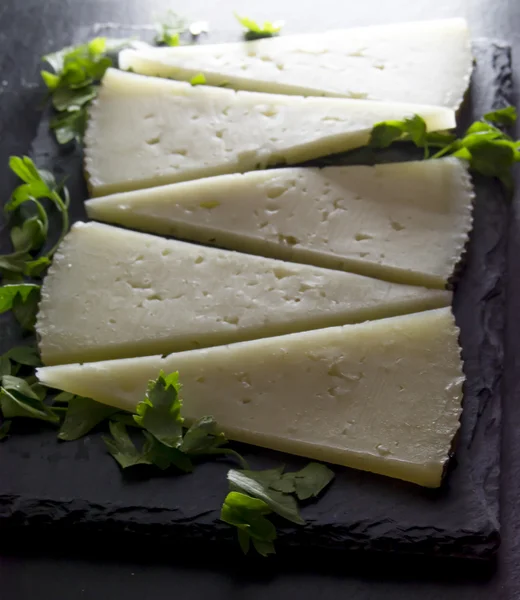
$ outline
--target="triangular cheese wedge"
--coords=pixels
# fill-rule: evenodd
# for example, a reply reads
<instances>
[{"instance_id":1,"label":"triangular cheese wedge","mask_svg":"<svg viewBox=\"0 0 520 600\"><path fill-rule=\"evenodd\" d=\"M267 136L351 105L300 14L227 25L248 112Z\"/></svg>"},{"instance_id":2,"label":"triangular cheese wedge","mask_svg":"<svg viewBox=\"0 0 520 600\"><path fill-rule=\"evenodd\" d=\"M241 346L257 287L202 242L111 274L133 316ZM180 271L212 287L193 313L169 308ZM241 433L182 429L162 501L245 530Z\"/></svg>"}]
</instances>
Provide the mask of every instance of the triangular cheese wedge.
<instances>
[{"instance_id":1,"label":"triangular cheese wedge","mask_svg":"<svg viewBox=\"0 0 520 600\"><path fill-rule=\"evenodd\" d=\"M42 357L45 364L98 360L177 351L348 323L448 305L452 294L443 291L392 284L355 275L174 241L95 223L76 223L62 243L44 282L36 329L39 335Z\"/></svg>"},{"instance_id":2,"label":"triangular cheese wedge","mask_svg":"<svg viewBox=\"0 0 520 600\"><path fill-rule=\"evenodd\" d=\"M189 421L211 414L228 437L244 442L407 480L429 487L438 487L460 422L463 377L457 339L458 332L449 308L369 322L174 354L163 358L159 356L37 369L38 378L46 385L132 411L144 396L148 380L156 379L161 369L166 373L178 371L182 382L183 414Z\"/></svg>"},{"instance_id":3,"label":"triangular cheese wedge","mask_svg":"<svg viewBox=\"0 0 520 600\"><path fill-rule=\"evenodd\" d=\"M473 190L466 166L455 158L426 161L369 166L333 167L321 169L298 168L276 169L239 175L228 175L97 198L86 202L87 213L92 218L134 228L282 259L349 271L399 282L444 288L461 256L471 227Z\"/></svg>"},{"instance_id":4,"label":"triangular cheese wedge","mask_svg":"<svg viewBox=\"0 0 520 600\"><path fill-rule=\"evenodd\" d=\"M203 73L209 85L225 85L237 89L308 96L333 96L371 100L439 105L457 109L468 86L472 65L469 33L464 19L448 19L357 28L312 34L292 35L246 42L211 45L194 45L171 48L144 47L124 50L119 55L120 67L134 72L189 81L199 73Z\"/></svg>"},{"instance_id":5,"label":"triangular cheese wedge","mask_svg":"<svg viewBox=\"0 0 520 600\"><path fill-rule=\"evenodd\" d=\"M402 119L417 113L425 119L429 130L449 129L455 126L454 112L446 108L406 104L381 103L333 98L307 98L248 92L237 92L228 89L198 86L109 69L105 75L98 95L92 106L85 141L85 167L92 194L99 195L228 173L249 171L280 163L291 164L358 147L367 143L374 124L387 119Z\"/></svg>"}]
</instances>

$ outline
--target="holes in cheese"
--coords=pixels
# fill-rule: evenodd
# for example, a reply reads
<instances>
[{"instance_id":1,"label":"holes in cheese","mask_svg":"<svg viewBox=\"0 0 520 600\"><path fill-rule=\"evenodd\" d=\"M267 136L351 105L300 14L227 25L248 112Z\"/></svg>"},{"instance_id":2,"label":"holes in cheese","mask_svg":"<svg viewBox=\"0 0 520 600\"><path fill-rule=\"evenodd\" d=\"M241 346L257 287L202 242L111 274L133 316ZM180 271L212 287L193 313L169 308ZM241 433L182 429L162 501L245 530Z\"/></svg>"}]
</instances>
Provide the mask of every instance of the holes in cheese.
<instances>
[{"instance_id":1,"label":"holes in cheese","mask_svg":"<svg viewBox=\"0 0 520 600\"><path fill-rule=\"evenodd\" d=\"M85 138L85 168L92 194L99 195L234 172L243 172L278 164L291 164L358 147L367 143L373 124L384 120L399 119L417 114L425 119L429 130L451 129L455 126L454 112L447 108L408 104L399 104L332 98L307 98L248 92L237 92L228 89L198 86L109 69L105 75L97 98L93 104Z\"/></svg>"},{"instance_id":2,"label":"holes in cheese","mask_svg":"<svg viewBox=\"0 0 520 600\"><path fill-rule=\"evenodd\" d=\"M296 168L276 169L239 175L229 175L95 198L86 203L87 213L91 218L156 233L168 235L276 258L344 270L395 281L443 288L451 276L464 248L471 225L473 190L466 167L458 159L446 159L374 166L329 167L322 169Z\"/></svg>"},{"instance_id":3,"label":"holes in cheese","mask_svg":"<svg viewBox=\"0 0 520 600\"><path fill-rule=\"evenodd\" d=\"M189 422L206 415L214 416L222 429L231 439L399 478L430 487L439 487L452 443L459 426L463 377L457 339L458 333L449 307L410 315L283 336L173 354L163 358L158 356L121 360L40 368L36 374L44 384L132 411L143 397L148 380L155 379L161 369L166 372L179 371L183 387L183 412Z\"/></svg>"},{"instance_id":4,"label":"holes in cheese","mask_svg":"<svg viewBox=\"0 0 520 600\"><path fill-rule=\"evenodd\" d=\"M97 223L76 223L58 249L42 288L42 298L36 326L44 364L89 361L178 351L366 320L449 305L452 296L448 292L395 284L351 274L195 245L125 230Z\"/></svg>"},{"instance_id":5,"label":"holes in cheese","mask_svg":"<svg viewBox=\"0 0 520 600\"><path fill-rule=\"evenodd\" d=\"M145 48L123 50L119 56L120 67L139 73L189 81L198 73L203 72L208 85L223 85L244 90L310 96L338 96L370 100L439 105L458 109L468 85L472 68L469 33L464 19L447 19L443 20L396 24L331 31L324 33L283 36L246 42L167 48Z\"/></svg>"}]
</instances>

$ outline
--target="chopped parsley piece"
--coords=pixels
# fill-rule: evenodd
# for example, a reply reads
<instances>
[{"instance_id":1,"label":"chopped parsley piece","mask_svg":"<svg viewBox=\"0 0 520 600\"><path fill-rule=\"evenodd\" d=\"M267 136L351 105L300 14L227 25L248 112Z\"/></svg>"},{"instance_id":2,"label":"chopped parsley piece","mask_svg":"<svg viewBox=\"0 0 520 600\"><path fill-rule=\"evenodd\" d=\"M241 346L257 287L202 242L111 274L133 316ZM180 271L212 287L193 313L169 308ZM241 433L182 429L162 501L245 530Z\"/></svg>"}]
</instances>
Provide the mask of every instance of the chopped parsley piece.
<instances>
[{"instance_id":1,"label":"chopped parsley piece","mask_svg":"<svg viewBox=\"0 0 520 600\"><path fill-rule=\"evenodd\" d=\"M280 32L283 27L284 23L283 21L274 21L276 22L265 21L262 26L250 18L241 16L234 12L235 17L245 30L245 37L248 39L256 39L275 36Z\"/></svg>"}]
</instances>

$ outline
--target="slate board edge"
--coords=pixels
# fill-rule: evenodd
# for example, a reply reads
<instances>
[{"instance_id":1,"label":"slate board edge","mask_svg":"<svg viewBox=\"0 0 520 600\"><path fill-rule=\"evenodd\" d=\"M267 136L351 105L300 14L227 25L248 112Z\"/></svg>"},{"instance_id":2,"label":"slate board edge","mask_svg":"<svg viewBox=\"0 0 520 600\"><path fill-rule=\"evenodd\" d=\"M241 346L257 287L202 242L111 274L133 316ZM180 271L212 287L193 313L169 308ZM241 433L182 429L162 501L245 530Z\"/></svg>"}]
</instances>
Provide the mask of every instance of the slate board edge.
<instances>
[{"instance_id":1,"label":"slate board edge","mask_svg":"<svg viewBox=\"0 0 520 600\"><path fill-rule=\"evenodd\" d=\"M314 548L337 546L337 550L352 549L391 550L395 552L422 552L445 556L458 556L480 558L490 558L498 547L498 461L481 472L475 469L475 478L486 484L483 488L484 503L488 505L489 520L486 526L477 531L468 531L461 537L458 552L451 548L453 540L442 532L431 532L427 540L421 540L408 535L395 524L388 523L386 533L378 540L356 542L354 535L346 545L341 533L336 541L335 529L329 526L324 529L316 524L309 524L316 535L312 540ZM132 508L116 504L99 506L78 500L18 497L11 495L0 495L0 526L4 534L14 533L20 527L31 525L36 532L57 532L61 529L66 530L73 524L77 534L81 534L82 522L90 532L97 529L101 535L105 532L118 530L128 532L135 530L136 535L140 528L139 523L131 518ZM480 429L489 429L482 426L484 418L491 418L491 429L495 434L499 425L500 409L498 389L500 381L500 377L491 382L488 392L492 402L485 403L479 424ZM506 59L506 65L499 74L499 85L486 109L501 105L508 96L511 74L510 65ZM297 546L300 542L295 530L286 529L280 539L280 546ZM492 52L494 64L510 52L506 46L484 42ZM209 526L214 532L215 527L221 530L222 541L234 543L232 532L220 523L214 522ZM501 357L502 351L501 332L493 332L498 334L491 344L492 351ZM190 538L205 538L210 532L203 526L199 526L196 531L192 531ZM502 282L498 281L494 293L498 304L503 305ZM175 534L178 526L182 530L184 525L174 524L173 528L167 527L169 534ZM154 535L161 534L153 525L149 531ZM157 526L164 526L163 518L158 520ZM170 516L163 512L166 521L170 523ZM142 512L144 507L133 507ZM82 515L87 515L83 523Z\"/></svg>"}]
</instances>

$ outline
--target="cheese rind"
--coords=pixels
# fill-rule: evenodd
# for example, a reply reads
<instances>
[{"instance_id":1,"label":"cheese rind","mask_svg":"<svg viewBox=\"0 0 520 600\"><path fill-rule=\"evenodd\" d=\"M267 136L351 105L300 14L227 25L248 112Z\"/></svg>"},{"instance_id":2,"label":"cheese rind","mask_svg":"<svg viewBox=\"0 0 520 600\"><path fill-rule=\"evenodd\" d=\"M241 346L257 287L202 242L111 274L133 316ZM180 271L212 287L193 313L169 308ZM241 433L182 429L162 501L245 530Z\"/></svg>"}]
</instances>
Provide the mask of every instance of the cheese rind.
<instances>
[{"instance_id":1,"label":"cheese rind","mask_svg":"<svg viewBox=\"0 0 520 600\"><path fill-rule=\"evenodd\" d=\"M470 78L472 63L469 33L465 19L448 19L347 29L313 34L291 35L245 42L210 45L195 45L170 48L143 47L123 50L119 56L120 67L134 72L189 81L198 73L203 73L209 85L223 85L243 90L311 96L332 96L384 101L439 105L457 109L461 103Z\"/></svg>"},{"instance_id":2,"label":"cheese rind","mask_svg":"<svg viewBox=\"0 0 520 600\"><path fill-rule=\"evenodd\" d=\"M84 364L40 368L37 372L38 379L46 385L85 396L132 412L144 395L148 380L155 379L161 369L165 372L179 371L183 389L183 413L189 422L206 415L213 415L222 429L231 439L395 477L430 487L439 487L452 443L459 426L463 377L457 339L458 333L449 307L406 316L174 354L163 358L159 356Z\"/></svg>"},{"instance_id":3,"label":"cheese rind","mask_svg":"<svg viewBox=\"0 0 520 600\"><path fill-rule=\"evenodd\" d=\"M367 143L374 123L389 119L401 119L417 113L424 118L429 130L451 129L455 126L454 112L447 108L407 104L397 104L333 98L307 98L248 92L237 92L228 89L197 86L109 69L105 75L97 97L92 106L85 138L85 168L92 193L98 195L229 173L249 171L280 163L291 164L358 147Z\"/></svg>"},{"instance_id":4,"label":"cheese rind","mask_svg":"<svg viewBox=\"0 0 520 600\"><path fill-rule=\"evenodd\" d=\"M398 282L444 288L453 272L467 241L472 222L473 189L465 164L457 159L448 159L369 166L331 167L321 169L299 168L275 169L239 175L229 175L95 198L86 203L88 217L138 229L281 259L313 264L324 268L340 269Z\"/></svg>"},{"instance_id":5,"label":"cheese rind","mask_svg":"<svg viewBox=\"0 0 520 600\"><path fill-rule=\"evenodd\" d=\"M39 335L41 355L45 364L91 361L178 351L366 320L449 305L452 295L447 292L389 283L351 274L195 245L125 230L97 223L76 223L60 246L44 281L36 328Z\"/></svg>"}]
</instances>

